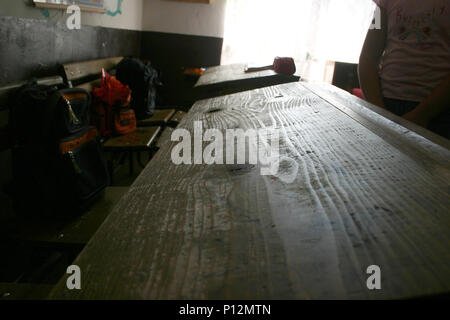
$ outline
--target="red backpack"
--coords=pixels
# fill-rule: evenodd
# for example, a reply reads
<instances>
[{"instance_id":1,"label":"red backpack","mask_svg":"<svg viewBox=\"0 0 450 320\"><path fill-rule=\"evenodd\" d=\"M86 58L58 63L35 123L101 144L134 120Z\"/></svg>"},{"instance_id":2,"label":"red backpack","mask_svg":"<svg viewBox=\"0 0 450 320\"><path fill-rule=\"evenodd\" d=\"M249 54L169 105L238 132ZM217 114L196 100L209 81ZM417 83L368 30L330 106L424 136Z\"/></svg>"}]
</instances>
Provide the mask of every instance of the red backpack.
<instances>
[{"instance_id":1,"label":"red backpack","mask_svg":"<svg viewBox=\"0 0 450 320\"><path fill-rule=\"evenodd\" d=\"M101 87L93 89L94 101L93 106L92 123L96 126L103 137L108 137L114 135L114 134L121 135L127 134L136 130L136 119L134 111L129 107L131 96L131 90L118 81L114 76L110 76L105 70L102 70L102 80Z\"/></svg>"}]
</instances>

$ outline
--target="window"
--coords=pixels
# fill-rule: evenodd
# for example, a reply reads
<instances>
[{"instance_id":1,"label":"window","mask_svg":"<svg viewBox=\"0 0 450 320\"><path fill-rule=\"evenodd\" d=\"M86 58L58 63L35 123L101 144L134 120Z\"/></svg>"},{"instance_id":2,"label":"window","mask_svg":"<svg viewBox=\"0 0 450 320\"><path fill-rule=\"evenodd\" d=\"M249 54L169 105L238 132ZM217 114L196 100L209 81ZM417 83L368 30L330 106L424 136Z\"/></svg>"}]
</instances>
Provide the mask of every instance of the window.
<instances>
[{"instance_id":1,"label":"window","mask_svg":"<svg viewBox=\"0 0 450 320\"><path fill-rule=\"evenodd\" d=\"M289 56L296 59L302 75L310 80L322 80L328 60L342 62L357 63L367 31L371 23L375 5L371 0L227 0L224 42L222 57L222 64L239 63L249 63L270 64L275 56Z\"/></svg>"}]
</instances>

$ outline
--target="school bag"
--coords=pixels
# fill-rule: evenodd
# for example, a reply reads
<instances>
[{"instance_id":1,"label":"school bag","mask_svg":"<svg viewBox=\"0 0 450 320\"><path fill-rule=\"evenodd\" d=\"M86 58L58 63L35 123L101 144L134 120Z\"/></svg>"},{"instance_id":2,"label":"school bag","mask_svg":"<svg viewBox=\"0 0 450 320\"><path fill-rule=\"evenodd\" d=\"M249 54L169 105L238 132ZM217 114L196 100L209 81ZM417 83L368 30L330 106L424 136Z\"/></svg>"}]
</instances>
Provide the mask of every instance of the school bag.
<instances>
[{"instance_id":1,"label":"school bag","mask_svg":"<svg viewBox=\"0 0 450 320\"><path fill-rule=\"evenodd\" d=\"M15 96L10 112L10 119L11 137L13 144L12 152L14 187L13 198L16 212L26 216L37 216L51 218L67 218L81 213L95 202L109 184L109 176L107 168L98 140L98 134L96 128L89 125L90 119L90 104L91 100L89 94L84 89L61 89L38 84L33 80L20 88Z\"/></svg>"},{"instance_id":2,"label":"school bag","mask_svg":"<svg viewBox=\"0 0 450 320\"><path fill-rule=\"evenodd\" d=\"M157 87L161 85L157 71L152 66L149 62L145 64L141 61L139 59L127 57L122 60L118 65L116 69L116 76L119 81L130 88L132 92L131 101L131 106L135 112L137 120L142 120L150 117L154 114L156 103L157 91Z\"/></svg>"},{"instance_id":3,"label":"school bag","mask_svg":"<svg viewBox=\"0 0 450 320\"><path fill-rule=\"evenodd\" d=\"M131 90L118 81L114 76L110 76L105 70L102 70L102 78L101 87L93 90L94 99L92 117L92 123L96 126L103 137L109 137L113 135L122 135L130 133L136 130L136 119L134 111L129 106L131 98Z\"/></svg>"}]
</instances>

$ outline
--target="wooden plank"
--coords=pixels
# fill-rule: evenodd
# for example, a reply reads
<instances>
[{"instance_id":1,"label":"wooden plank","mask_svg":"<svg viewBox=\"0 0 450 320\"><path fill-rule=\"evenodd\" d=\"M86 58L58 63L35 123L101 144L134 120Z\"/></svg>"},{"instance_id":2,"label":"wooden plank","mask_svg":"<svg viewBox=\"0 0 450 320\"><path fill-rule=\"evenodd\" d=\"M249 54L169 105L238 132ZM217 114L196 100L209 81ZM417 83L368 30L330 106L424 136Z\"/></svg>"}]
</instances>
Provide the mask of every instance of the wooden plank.
<instances>
[{"instance_id":1,"label":"wooden plank","mask_svg":"<svg viewBox=\"0 0 450 320\"><path fill-rule=\"evenodd\" d=\"M112 69L124 58L122 57L115 57L111 58L92 60L88 61L65 64L63 66L64 73L67 81L75 81L87 77L100 75L103 67L106 71Z\"/></svg>"},{"instance_id":2,"label":"wooden plank","mask_svg":"<svg viewBox=\"0 0 450 320\"><path fill-rule=\"evenodd\" d=\"M49 3L37 2L33 2L34 4L37 8L56 9L66 9L70 6L69 5L58 3ZM97 8L93 7L85 6L81 6L81 11L100 13L105 13L108 11L105 9Z\"/></svg>"},{"instance_id":3,"label":"wooden plank","mask_svg":"<svg viewBox=\"0 0 450 320\"><path fill-rule=\"evenodd\" d=\"M430 131L422 127L408 121L384 109L369 103L335 86L324 84L312 84L304 83L305 87L318 94L324 99L337 107L342 111L346 113L357 121L363 123L374 130L380 135L386 135L384 131L388 128L388 131L395 131L402 136L408 136L408 139L414 139L413 145L417 144L421 144L425 151L436 144L450 150L450 142L449 140ZM401 146L402 143L397 137L391 142ZM428 153L433 154L435 150L429 150ZM396 134L390 134L389 137L396 137ZM428 141L435 143L430 145Z\"/></svg>"},{"instance_id":4,"label":"wooden plank","mask_svg":"<svg viewBox=\"0 0 450 320\"><path fill-rule=\"evenodd\" d=\"M149 149L156 140L157 137L161 130L161 127L147 127L143 128L138 128L133 132L129 134L112 138L107 141L104 145L104 150L113 152L130 151L144 151Z\"/></svg>"},{"instance_id":5,"label":"wooden plank","mask_svg":"<svg viewBox=\"0 0 450 320\"><path fill-rule=\"evenodd\" d=\"M211 2L211 0L170 0L168 1L182 2L199 3L206 4L210 4Z\"/></svg>"},{"instance_id":6,"label":"wooden plank","mask_svg":"<svg viewBox=\"0 0 450 320\"><path fill-rule=\"evenodd\" d=\"M161 148L75 262L83 271L84 289L76 292L68 292L64 277L50 295L51 299L378 299L407 298L450 292L450 150L409 131L404 136L400 125L365 108L350 108L354 114L332 103L301 83L292 83L197 102L179 126L194 134L194 121L201 121L204 129L257 128L274 125L280 129L280 153L283 158L278 175L262 177L259 165L174 165L170 159L175 142ZM381 269L382 290L368 290L366 283L369 276L366 271L370 265L378 265ZM289 172L296 178L291 184L283 180ZM392 144L397 139L401 139L401 144Z\"/></svg>"},{"instance_id":7,"label":"wooden plank","mask_svg":"<svg viewBox=\"0 0 450 320\"><path fill-rule=\"evenodd\" d=\"M175 114L176 110L172 109L158 109L154 112L153 116L143 120L138 121L138 126L142 127L163 126L167 125L167 124L173 115Z\"/></svg>"}]
</instances>

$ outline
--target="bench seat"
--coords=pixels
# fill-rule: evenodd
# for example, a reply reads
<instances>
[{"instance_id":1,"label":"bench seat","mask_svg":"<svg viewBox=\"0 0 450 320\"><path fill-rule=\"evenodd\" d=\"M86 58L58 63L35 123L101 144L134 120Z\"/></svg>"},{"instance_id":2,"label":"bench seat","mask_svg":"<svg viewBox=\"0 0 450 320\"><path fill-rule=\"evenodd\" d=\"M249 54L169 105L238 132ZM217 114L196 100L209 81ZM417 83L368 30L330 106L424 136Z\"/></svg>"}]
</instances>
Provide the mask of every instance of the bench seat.
<instances>
[{"instance_id":1,"label":"bench seat","mask_svg":"<svg viewBox=\"0 0 450 320\"><path fill-rule=\"evenodd\" d=\"M172 117L176 112L176 110L172 109L158 109L154 112L153 116L143 120L139 120L137 124L138 124L139 127L146 127L163 126L167 126Z\"/></svg>"},{"instance_id":2,"label":"bench seat","mask_svg":"<svg viewBox=\"0 0 450 320\"><path fill-rule=\"evenodd\" d=\"M111 152L141 151L146 151L150 149L155 142L157 137L161 130L161 127L147 127L143 128L137 128L134 132L121 136L111 138L106 141L103 147L104 151Z\"/></svg>"},{"instance_id":3,"label":"bench seat","mask_svg":"<svg viewBox=\"0 0 450 320\"><path fill-rule=\"evenodd\" d=\"M158 137L161 131L161 127L138 127L135 131L126 135L114 137L109 139L104 143L103 148L104 151L112 154L108 160L109 172L110 170L111 183L113 183L114 173L115 173L114 164L115 155L119 155L128 153L129 163L129 172L131 176L134 172L134 153L137 153L137 159L142 168L146 165L141 162L140 152L149 152L149 160L152 156L152 152L156 149L155 145Z\"/></svg>"}]
</instances>

